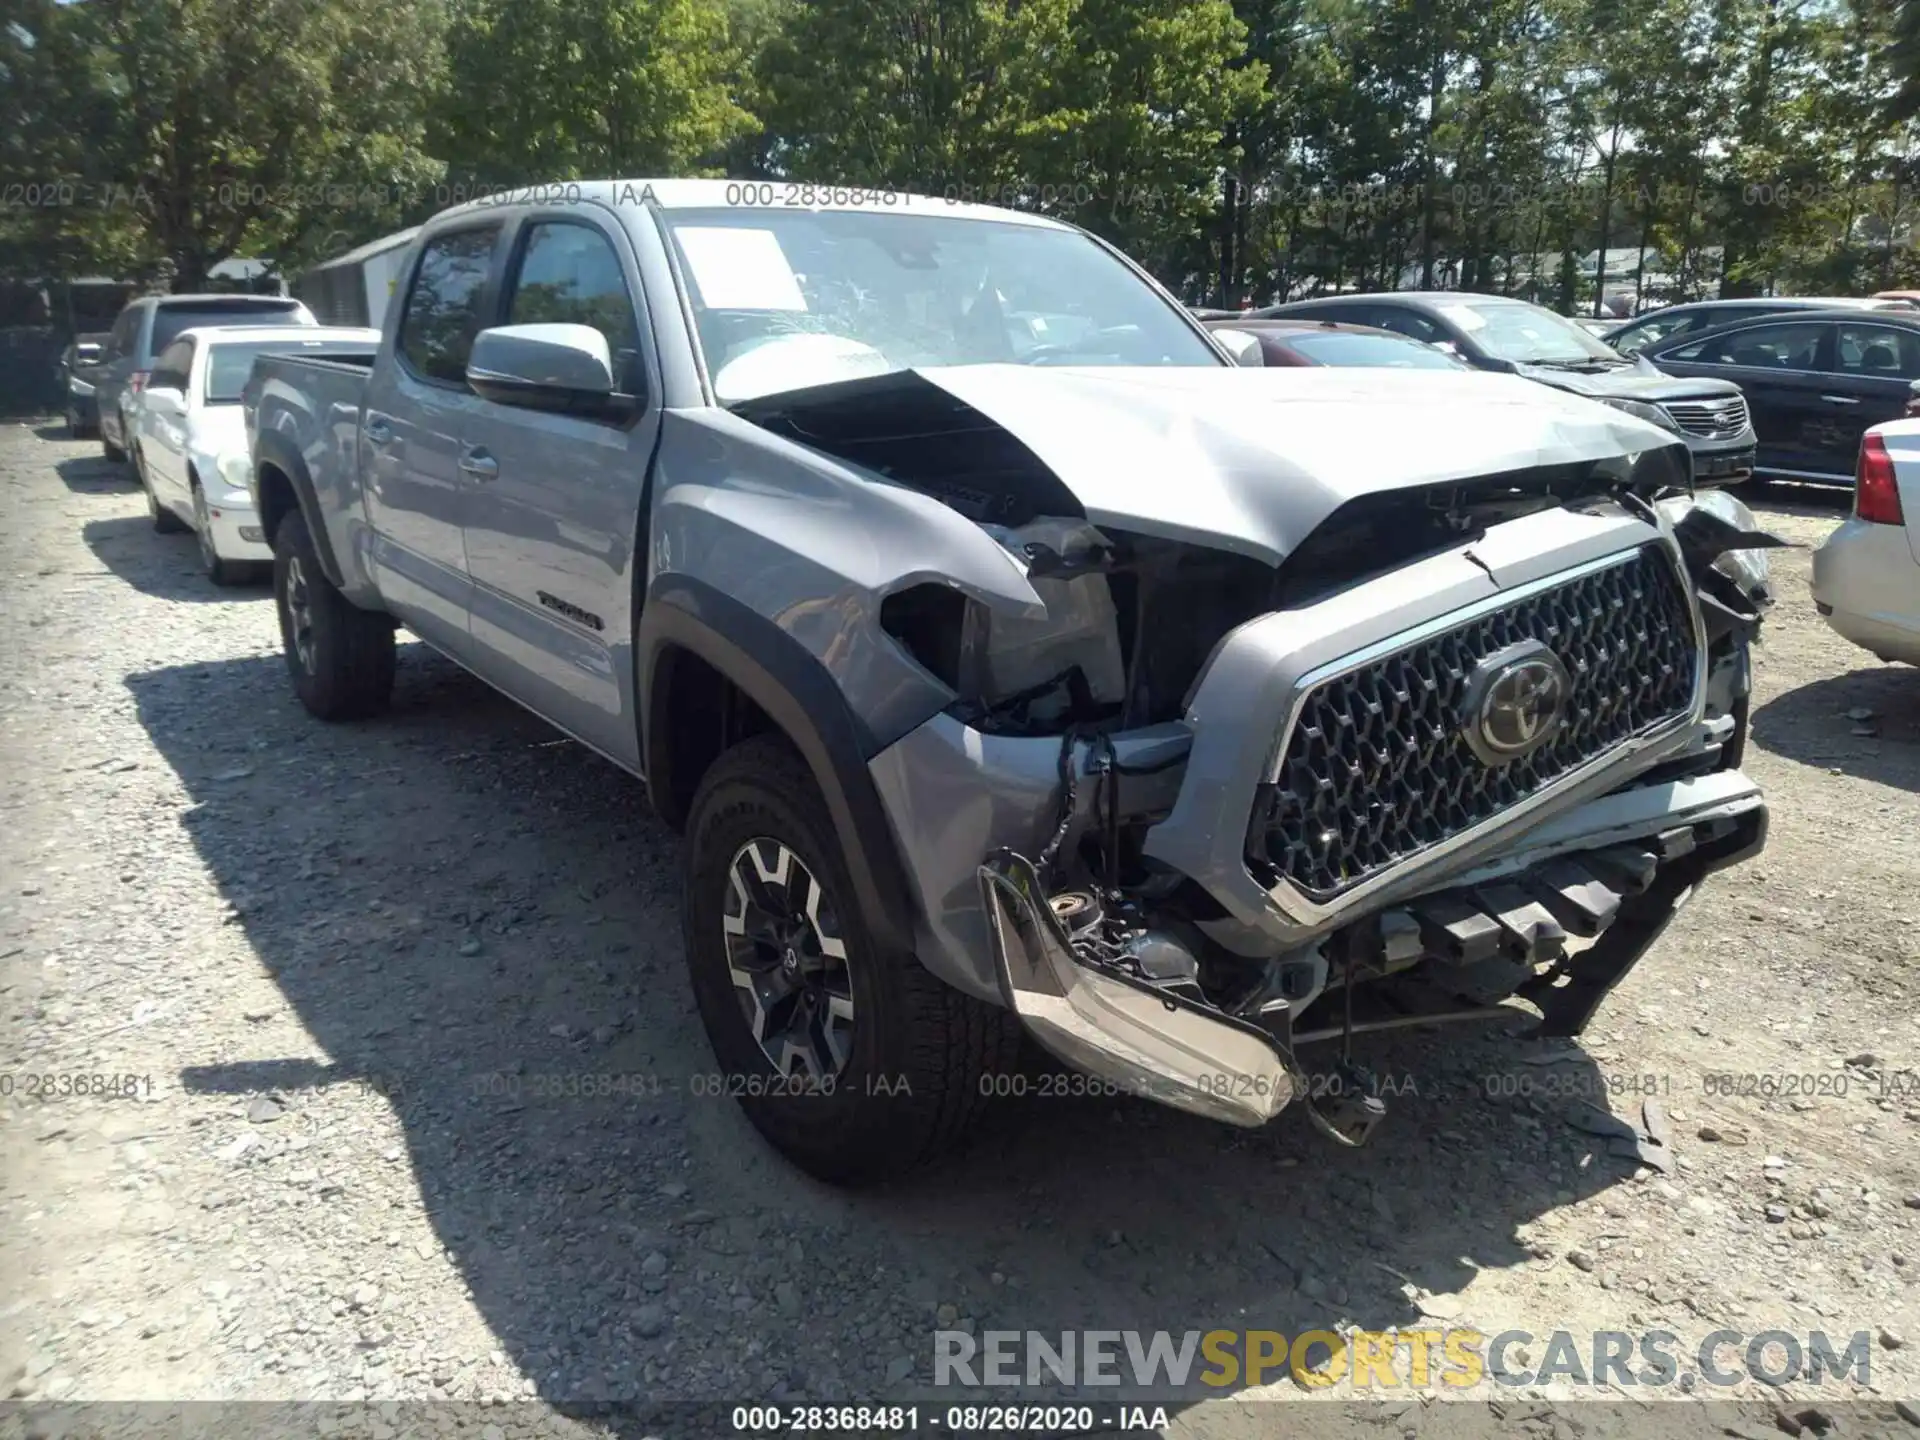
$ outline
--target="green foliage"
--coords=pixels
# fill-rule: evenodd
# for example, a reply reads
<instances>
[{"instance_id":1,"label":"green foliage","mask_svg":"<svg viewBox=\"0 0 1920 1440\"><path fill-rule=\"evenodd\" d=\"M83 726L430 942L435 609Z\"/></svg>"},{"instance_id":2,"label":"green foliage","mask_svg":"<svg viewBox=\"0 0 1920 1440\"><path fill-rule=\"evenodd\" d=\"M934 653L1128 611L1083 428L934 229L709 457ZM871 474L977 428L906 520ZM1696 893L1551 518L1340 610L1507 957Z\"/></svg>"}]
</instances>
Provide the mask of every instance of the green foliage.
<instances>
[{"instance_id":1,"label":"green foliage","mask_svg":"<svg viewBox=\"0 0 1920 1440\"><path fill-rule=\"evenodd\" d=\"M731 16L717 0L458 0L447 40L448 74L435 115L434 147L456 177L492 183L534 183L573 179L711 173L724 147L752 123L732 92L738 70Z\"/></svg>"},{"instance_id":2,"label":"green foliage","mask_svg":"<svg viewBox=\"0 0 1920 1440\"><path fill-rule=\"evenodd\" d=\"M0 185L0 275L146 274L188 285L230 254L266 255L290 272L485 186L605 176L706 173L887 186L1043 209L1114 239L1193 300L1267 299L1304 289L1430 282L1527 294L1574 308L1599 299L1591 253L1602 246L1650 254L1624 280L1677 295L1764 288L1846 292L1920 282L1920 0L78 0L12 0L17 20L0 27Z\"/></svg>"},{"instance_id":3,"label":"green foliage","mask_svg":"<svg viewBox=\"0 0 1920 1440\"><path fill-rule=\"evenodd\" d=\"M387 229L438 173L424 149L420 101L442 74L436 0L86 0L72 4L38 3L11 36L6 63L27 99L5 158L8 178L57 187L58 202L29 217L7 217L59 264L144 269L183 289L200 285L213 264L242 252L268 254L288 265Z\"/></svg>"}]
</instances>

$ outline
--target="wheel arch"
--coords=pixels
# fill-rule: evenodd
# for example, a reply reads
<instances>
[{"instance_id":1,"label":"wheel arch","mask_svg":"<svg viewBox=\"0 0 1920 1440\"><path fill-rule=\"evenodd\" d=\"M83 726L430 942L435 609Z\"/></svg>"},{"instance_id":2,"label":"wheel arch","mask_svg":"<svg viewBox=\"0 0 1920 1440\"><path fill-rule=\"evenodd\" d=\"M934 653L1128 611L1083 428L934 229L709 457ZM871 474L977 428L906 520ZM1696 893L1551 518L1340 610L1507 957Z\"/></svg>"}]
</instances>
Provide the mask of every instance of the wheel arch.
<instances>
[{"instance_id":1,"label":"wheel arch","mask_svg":"<svg viewBox=\"0 0 1920 1440\"><path fill-rule=\"evenodd\" d=\"M852 711L827 669L797 641L772 621L715 588L687 575L660 576L648 590L637 629L635 667L644 769L653 806L670 827L681 830L704 772L733 742L770 731L784 735L804 761L825 803L869 932L878 943L905 954L917 949L907 878L867 763L880 748L870 728Z\"/></svg>"},{"instance_id":2,"label":"wheel arch","mask_svg":"<svg viewBox=\"0 0 1920 1440\"><path fill-rule=\"evenodd\" d=\"M302 514L325 578L337 588L345 588L345 578L332 548L330 535L322 520L311 477L303 458L289 442L275 433L259 435L254 455L255 481L263 534L271 546L284 516L296 509Z\"/></svg>"}]
</instances>

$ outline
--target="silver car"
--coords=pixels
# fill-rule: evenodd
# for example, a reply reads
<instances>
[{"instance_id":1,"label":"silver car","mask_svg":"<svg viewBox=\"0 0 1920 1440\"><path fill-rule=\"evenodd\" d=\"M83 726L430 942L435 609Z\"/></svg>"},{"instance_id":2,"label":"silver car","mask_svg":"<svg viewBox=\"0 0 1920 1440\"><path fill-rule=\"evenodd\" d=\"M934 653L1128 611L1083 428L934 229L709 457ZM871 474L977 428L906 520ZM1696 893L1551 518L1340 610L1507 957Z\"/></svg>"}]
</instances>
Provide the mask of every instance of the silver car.
<instances>
[{"instance_id":1,"label":"silver car","mask_svg":"<svg viewBox=\"0 0 1920 1440\"><path fill-rule=\"evenodd\" d=\"M1867 430L1861 445L1856 475L1854 514L1832 534L1813 556L1813 595L1820 614L1837 633L1887 661L1920 664L1920 417L1885 423Z\"/></svg>"}]
</instances>

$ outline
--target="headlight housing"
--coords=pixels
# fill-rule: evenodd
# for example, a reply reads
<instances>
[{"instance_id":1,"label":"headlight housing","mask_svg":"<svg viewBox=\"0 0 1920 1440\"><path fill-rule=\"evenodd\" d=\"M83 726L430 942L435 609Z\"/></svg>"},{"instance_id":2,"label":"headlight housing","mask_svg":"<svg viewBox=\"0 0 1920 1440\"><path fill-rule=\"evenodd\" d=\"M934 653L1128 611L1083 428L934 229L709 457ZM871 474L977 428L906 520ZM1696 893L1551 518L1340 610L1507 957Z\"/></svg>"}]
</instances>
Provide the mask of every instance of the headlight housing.
<instances>
[{"instance_id":1,"label":"headlight housing","mask_svg":"<svg viewBox=\"0 0 1920 1440\"><path fill-rule=\"evenodd\" d=\"M218 462L218 470L221 477L232 488L244 491L248 489L252 471L250 456L244 453L231 452L221 456Z\"/></svg>"},{"instance_id":2,"label":"headlight housing","mask_svg":"<svg viewBox=\"0 0 1920 1440\"><path fill-rule=\"evenodd\" d=\"M1599 397L1602 403L1670 431L1680 433L1678 426L1664 409L1653 403L1614 397Z\"/></svg>"},{"instance_id":3,"label":"headlight housing","mask_svg":"<svg viewBox=\"0 0 1920 1440\"><path fill-rule=\"evenodd\" d=\"M68 384L69 394L78 397L85 397L92 396L95 392L95 386L77 376L69 377Z\"/></svg>"}]
</instances>

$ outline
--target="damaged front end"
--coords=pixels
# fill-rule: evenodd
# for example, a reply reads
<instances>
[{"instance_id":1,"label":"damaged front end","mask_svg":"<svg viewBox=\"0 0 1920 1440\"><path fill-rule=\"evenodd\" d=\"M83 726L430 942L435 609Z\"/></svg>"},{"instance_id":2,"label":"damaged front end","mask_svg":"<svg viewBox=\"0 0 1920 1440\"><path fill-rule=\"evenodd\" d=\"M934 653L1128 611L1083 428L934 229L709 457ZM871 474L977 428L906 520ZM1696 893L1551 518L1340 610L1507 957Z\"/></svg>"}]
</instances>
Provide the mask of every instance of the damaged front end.
<instances>
[{"instance_id":1,"label":"damaged front end","mask_svg":"<svg viewBox=\"0 0 1920 1440\"><path fill-rule=\"evenodd\" d=\"M1180 436L1197 462L1192 516L1166 493L1087 473L1057 426L1014 424L1031 406L1086 402L1084 377L997 408L986 379L968 372L964 402L923 380L892 377L818 399L776 396L749 418L962 513L1014 564L1040 605L1017 609L923 575L895 588L879 608L879 629L952 699L869 761L915 893L921 958L949 981L1008 1005L1038 1044L1069 1066L1192 1113L1254 1127L1303 1097L1320 1129L1345 1144L1363 1143L1384 1112L1376 1087L1350 1054L1352 1036L1402 1026L1511 1021L1549 1035L1577 1035L1706 874L1758 851L1767 832L1764 802L1726 754L1744 721L1745 657L1764 600L1727 559L1771 542L1745 522L1684 502L1682 447L1628 448L1603 430L1514 440L1527 462L1436 479L1424 470L1342 492L1326 468L1298 478L1318 501L1291 518L1279 499L1237 531L1221 517L1258 499L1244 427L1224 441L1182 413ZM1307 1080L1298 1049L1338 1040L1342 1058Z\"/></svg>"}]
</instances>

